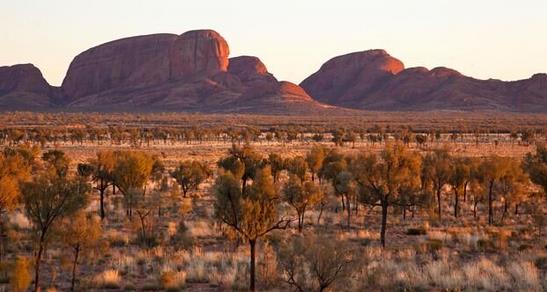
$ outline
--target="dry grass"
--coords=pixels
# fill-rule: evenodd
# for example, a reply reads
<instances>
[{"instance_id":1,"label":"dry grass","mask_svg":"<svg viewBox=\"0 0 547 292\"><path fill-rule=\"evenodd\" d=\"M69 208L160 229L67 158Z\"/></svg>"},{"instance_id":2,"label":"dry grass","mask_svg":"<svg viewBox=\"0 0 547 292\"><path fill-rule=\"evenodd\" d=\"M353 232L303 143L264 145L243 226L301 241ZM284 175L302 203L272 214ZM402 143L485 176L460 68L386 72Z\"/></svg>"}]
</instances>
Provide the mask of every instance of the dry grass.
<instances>
[{"instance_id":1,"label":"dry grass","mask_svg":"<svg viewBox=\"0 0 547 292\"><path fill-rule=\"evenodd\" d=\"M163 289L170 291L177 291L185 286L186 282L186 272L182 271L173 271L169 269L168 269L161 271L160 279Z\"/></svg>"},{"instance_id":2,"label":"dry grass","mask_svg":"<svg viewBox=\"0 0 547 292\"><path fill-rule=\"evenodd\" d=\"M542 284L540 278L541 273L533 263L527 262L514 262L506 266L500 265L493 260L484 257L465 263L445 255L441 260L428 259L424 264L417 264L416 258L410 254L405 257L376 250L372 248L367 248L364 256L365 266L357 276L366 280L361 288L390 289L397 287L404 289L428 289L435 288L443 290L478 290L497 291L501 290L536 291L542 291Z\"/></svg>"},{"instance_id":3,"label":"dry grass","mask_svg":"<svg viewBox=\"0 0 547 292\"><path fill-rule=\"evenodd\" d=\"M106 270L95 276L94 281L96 287L106 289L117 289L121 287L122 278L121 277L118 271L119 270L108 269L110 270Z\"/></svg>"},{"instance_id":4,"label":"dry grass","mask_svg":"<svg viewBox=\"0 0 547 292\"><path fill-rule=\"evenodd\" d=\"M526 215L510 218L504 227L484 228L484 210L478 210L482 218L476 221L472 218L470 204L462 202L463 217L456 220L450 216L451 204L448 197L444 203L445 217L442 222L435 222L424 212L418 212L415 218L402 219L400 214L390 213L388 224L388 248L382 249L379 245L379 221L378 210L361 210L353 218L351 231L344 228L347 213L333 210L339 201L332 199L325 208L321 222L317 224L318 210L310 210L306 213L304 234L319 233L347 242L354 247L358 262L352 270L349 280L334 287L332 291L465 290L545 291L547 287L546 271L537 264L539 258L547 258L545 238L539 239L530 227L532 220ZM226 291L248 289L249 251L245 243L238 245L228 239L213 219L213 200L209 192L213 179L209 179L191 199L169 201L161 218L154 212L155 230L159 246L145 249L136 242L132 222L126 217L120 194L113 195L109 189L107 199L107 218L103 223L105 246L93 252L93 257L81 260L82 289L120 289L140 291L144 289ZM200 144L196 143L155 144L143 150L163 157L168 169L181 159L197 159L207 161L214 169L216 160L225 155L231 143L213 142ZM295 224L289 230L270 236L271 247L259 244L257 270L260 290L286 291L291 288L279 279L281 269L277 265L276 250L285 240L298 234ZM491 153L519 157L532 148L523 146L481 144L477 147L471 143L459 144L451 145L455 154L476 156ZM11 212L9 222L16 230L10 238L17 238L9 248L30 256L29 233L30 224L22 212ZM97 150L126 148L130 145L119 146L88 144L74 145L59 143L59 149L66 151L76 164L94 156ZM292 143L253 143L260 153L278 152L286 156L304 155L310 148L310 143L296 141ZM52 269L67 252L53 243L46 256L44 266L45 284L51 279ZM376 152L381 150L383 146L357 142L356 148L345 147L338 149L343 153L355 153L365 150ZM190 239L186 245L179 245L175 241L181 226L181 208L184 204L185 235ZM56 281L60 291L68 290L69 275L61 270ZM97 196L94 196L88 212L98 212ZM418 228L426 232L411 236L407 234L408 228ZM326 190L332 187L325 183ZM333 143L323 142L329 146Z\"/></svg>"}]
</instances>

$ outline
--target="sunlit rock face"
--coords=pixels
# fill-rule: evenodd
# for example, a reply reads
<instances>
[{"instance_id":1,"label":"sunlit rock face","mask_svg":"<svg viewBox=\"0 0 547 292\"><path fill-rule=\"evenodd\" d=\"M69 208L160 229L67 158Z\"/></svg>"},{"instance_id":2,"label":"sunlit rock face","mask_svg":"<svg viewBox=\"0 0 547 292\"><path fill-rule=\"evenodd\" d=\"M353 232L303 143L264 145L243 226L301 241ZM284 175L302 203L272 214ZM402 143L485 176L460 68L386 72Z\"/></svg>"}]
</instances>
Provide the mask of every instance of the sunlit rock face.
<instances>
[{"instance_id":1,"label":"sunlit rock face","mask_svg":"<svg viewBox=\"0 0 547 292\"><path fill-rule=\"evenodd\" d=\"M217 32L210 30L188 31L180 36L172 34L157 34L127 38L106 43L90 49L78 55L72 62L63 83L62 88L68 96L75 98L104 91L122 86L147 86L180 79L211 76L221 71L227 71L229 50L227 42Z\"/></svg>"},{"instance_id":2,"label":"sunlit rock face","mask_svg":"<svg viewBox=\"0 0 547 292\"><path fill-rule=\"evenodd\" d=\"M194 30L179 34L158 34L130 37L105 43L84 51L75 57L69 67L61 87L51 87L43 77L39 69L30 64L0 67L0 110L45 110L54 109L86 111L180 111L203 112L316 113L323 109L341 107L354 109L400 111L405 110L491 110L506 111L547 112L547 74L537 74L528 79L508 82L497 80L480 80L466 76L450 68L438 67L430 70L422 67L406 68L403 63L383 50L371 50L352 53L332 58L299 85L277 79L257 56L239 56L230 58L230 50L227 42L218 32L211 30Z\"/></svg>"},{"instance_id":3,"label":"sunlit rock face","mask_svg":"<svg viewBox=\"0 0 547 292\"><path fill-rule=\"evenodd\" d=\"M212 30L196 30L187 32L176 38L170 49L170 76L172 79L185 78L196 75L211 76L221 71L226 71L228 67L229 48L227 43L220 34Z\"/></svg>"},{"instance_id":4,"label":"sunlit rock face","mask_svg":"<svg viewBox=\"0 0 547 292\"><path fill-rule=\"evenodd\" d=\"M270 73L258 57L242 56L229 59L229 47L225 39L218 33L212 30L193 30L180 35L168 34L157 34L127 38L103 44L79 54L72 62L63 83L62 88L66 96L65 105L73 109L98 110L107 108L111 110L163 110L186 111L252 111L267 112L274 108L282 108L286 111L292 111L285 103L298 101L309 104L309 109L324 108L316 102L298 85L281 83Z\"/></svg>"}]
</instances>

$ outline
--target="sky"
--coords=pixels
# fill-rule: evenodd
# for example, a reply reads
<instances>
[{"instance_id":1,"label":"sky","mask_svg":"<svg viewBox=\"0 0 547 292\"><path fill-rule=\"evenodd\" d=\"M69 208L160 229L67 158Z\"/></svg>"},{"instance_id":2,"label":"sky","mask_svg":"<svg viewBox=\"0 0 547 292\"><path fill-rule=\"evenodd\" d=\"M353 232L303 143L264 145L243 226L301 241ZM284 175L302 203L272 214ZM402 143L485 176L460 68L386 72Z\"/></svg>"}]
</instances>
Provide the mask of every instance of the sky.
<instances>
[{"instance_id":1,"label":"sky","mask_svg":"<svg viewBox=\"0 0 547 292\"><path fill-rule=\"evenodd\" d=\"M277 78L298 83L317 70L327 60L338 55L371 49L383 49L409 67L422 66L429 68L440 66L450 67L464 74L482 79L494 78L505 80L527 79L536 72L547 72L547 1L543 0L401 0L367 1L339 0L335 1L287 0L264 1L258 0L225 0L221 1L201 0L163 0L149 1L127 0L3 0L0 4L0 66L31 62L40 68L45 78L53 85L60 85L71 61L77 54L96 45L123 37L155 33L182 33L189 30L205 28L217 30L228 42L232 56L251 55L259 57Z\"/></svg>"}]
</instances>

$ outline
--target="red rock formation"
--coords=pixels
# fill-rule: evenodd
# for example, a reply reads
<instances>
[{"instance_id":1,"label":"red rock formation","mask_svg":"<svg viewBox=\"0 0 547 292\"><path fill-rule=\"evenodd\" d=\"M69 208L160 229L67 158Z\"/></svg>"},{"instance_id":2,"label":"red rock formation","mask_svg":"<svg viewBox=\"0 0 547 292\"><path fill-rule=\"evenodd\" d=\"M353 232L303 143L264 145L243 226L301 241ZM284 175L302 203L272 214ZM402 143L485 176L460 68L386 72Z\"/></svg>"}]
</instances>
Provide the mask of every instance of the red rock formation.
<instances>
[{"instance_id":1,"label":"red rock formation","mask_svg":"<svg viewBox=\"0 0 547 292\"><path fill-rule=\"evenodd\" d=\"M230 58L229 61L228 72L237 76L240 80L244 82L265 77L266 76L273 77L267 70L266 66L263 64L259 58L252 56L240 56L238 57Z\"/></svg>"},{"instance_id":2,"label":"red rock formation","mask_svg":"<svg viewBox=\"0 0 547 292\"><path fill-rule=\"evenodd\" d=\"M90 49L78 55L71 64L61 88L52 87L46 82L37 68L29 64L9 67L0 67L0 109L42 110L51 108L76 110L111 111L189 111L212 112L309 113L323 112L326 108L340 111L344 110L319 103L314 98L332 105L373 110L485 110L547 112L547 74L536 74L530 79L508 82L497 80L480 80L465 76L449 68L440 67L429 70L422 67L405 69L403 64L382 50L373 50L348 54L331 59L299 86L289 82L279 82L257 57L243 56L228 59L229 49L227 42L217 32L210 30L195 30L178 35L172 34L157 34L127 38L106 43Z\"/></svg>"},{"instance_id":3,"label":"red rock formation","mask_svg":"<svg viewBox=\"0 0 547 292\"><path fill-rule=\"evenodd\" d=\"M77 98L122 86L145 86L168 81L170 76L170 69L169 51L177 36L172 34L156 34L126 38L106 43L90 49L78 55L71 63L62 85L63 91L73 100Z\"/></svg>"},{"instance_id":4,"label":"red rock formation","mask_svg":"<svg viewBox=\"0 0 547 292\"><path fill-rule=\"evenodd\" d=\"M303 88L291 82L286 81L282 81L280 82L279 83L279 91L282 96L294 99L307 100L311 101L313 100Z\"/></svg>"},{"instance_id":5,"label":"red rock formation","mask_svg":"<svg viewBox=\"0 0 547 292\"><path fill-rule=\"evenodd\" d=\"M314 97L321 101L334 105L373 110L437 110L441 109L460 110L486 110L547 112L547 75L536 75L530 79L510 82L505 82L497 80L480 80L465 76L452 69L440 67L429 70L423 67L411 68L403 70L403 64L383 51L376 50L349 54L333 58L322 66L318 71L303 81L300 85Z\"/></svg>"},{"instance_id":6,"label":"red rock formation","mask_svg":"<svg viewBox=\"0 0 547 292\"><path fill-rule=\"evenodd\" d=\"M211 76L227 69L229 49L227 43L217 32L209 30L188 31L180 36L172 34L158 34L126 38L103 44L88 50L78 55L72 62L62 85L64 92L73 99L125 86L144 87L174 80Z\"/></svg>"},{"instance_id":7,"label":"red rock formation","mask_svg":"<svg viewBox=\"0 0 547 292\"><path fill-rule=\"evenodd\" d=\"M304 101L312 101L313 99L307 94L303 88L293 83L285 81L280 82L270 73L268 71L266 67L259 58L252 56L242 56L229 59L230 63L229 62L228 72L238 77L244 87L244 92L243 99L249 99L258 98L270 95L276 95L285 101L298 99Z\"/></svg>"},{"instance_id":8,"label":"red rock formation","mask_svg":"<svg viewBox=\"0 0 547 292\"><path fill-rule=\"evenodd\" d=\"M276 78L268 72L266 66L261 62L259 58L252 56L240 56L238 57L230 58L229 63L228 72L238 78L241 82L241 90L245 99L256 98L277 92L279 86Z\"/></svg>"},{"instance_id":9,"label":"red rock formation","mask_svg":"<svg viewBox=\"0 0 547 292\"><path fill-rule=\"evenodd\" d=\"M368 51L358 52L336 57L328 61L315 73L303 81L301 85L309 94L320 101L330 103L350 103L363 92L368 91L380 82L398 73L404 69L403 63L392 57L383 50L370 50Z\"/></svg>"},{"instance_id":10,"label":"red rock formation","mask_svg":"<svg viewBox=\"0 0 547 292\"><path fill-rule=\"evenodd\" d=\"M227 43L221 35L212 30L196 30L184 33L176 39L171 48L169 62L170 60L170 67L171 79L178 79L185 78L196 75L205 76L211 76L221 71L227 71L228 63L229 48Z\"/></svg>"},{"instance_id":11,"label":"red rock formation","mask_svg":"<svg viewBox=\"0 0 547 292\"><path fill-rule=\"evenodd\" d=\"M128 38L104 44L91 49L77 56L70 66L62 87L68 98L66 103L70 108L79 109L139 110L210 111L238 111L243 108L263 112L278 108L290 111L284 104L298 100L303 103L309 103L308 109L323 108L311 99L304 90L293 84L279 83L275 77L267 71L266 67L257 57L245 56L228 59L229 51L228 43L216 32L211 30L198 30L184 33L180 36L169 34L160 34Z\"/></svg>"},{"instance_id":12,"label":"red rock formation","mask_svg":"<svg viewBox=\"0 0 547 292\"><path fill-rule=\"evenodd\" d=\"M49 94L51 89L49 85L38 68L31 64L20 64L12 66L6 66L0 67L0 95L3 94L16 91L21 92L30 92L42 94Z\"/></svg>"},{"instance_id":13,"label":"red rock formation","mask_svg":"<svg viewBox=\"0 0 547 292\"><path fill-rule=\"evenodd\" d=\"M39 69L31 64L21 64L19 65L0 67L0 109L5 110L43 110L52 107L59 92L57 88L51 87L43 77Z\"/></svg>"}]
</instances>

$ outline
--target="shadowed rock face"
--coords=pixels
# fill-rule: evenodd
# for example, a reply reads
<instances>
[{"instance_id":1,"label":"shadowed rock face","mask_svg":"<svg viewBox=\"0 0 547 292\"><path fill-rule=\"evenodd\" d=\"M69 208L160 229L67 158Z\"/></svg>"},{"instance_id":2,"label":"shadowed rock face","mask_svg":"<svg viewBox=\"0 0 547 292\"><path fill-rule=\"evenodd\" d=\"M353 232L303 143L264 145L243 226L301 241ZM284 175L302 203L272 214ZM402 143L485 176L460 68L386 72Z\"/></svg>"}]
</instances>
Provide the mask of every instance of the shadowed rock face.
<instances>
[{"instance_id":1,"label":"shadowed rock face","mask_svg":"<svg viewBox=\"0 0 547 292\"><path fill-rule=\"evenodd\" d=\"M51 87L43 77L39 69L31 64L22 64L18 65L0 67L0 109L9 110L41 110L49 108L53 106L56 100L60 95L58 88Z\"/></svg>"},{"instance_id":2,"label":"shadowed rock face","mask_svg":"<svg viewBox=\"0 0 547 292\"><path fill-rule=\"evenodd\" d=\"M0 95L16 91L23 92L29 92L48 95L51 89L50 86L44 78L38 68L31 64L21 64L17 65L0 67Z\"/></svg>"},{"instance_id":3,"label":"shadowed rock face","mask_svg":"<svg viewBox=\"0 0 547 292\"><path fill-rule=\"evenodd\" d=\"M252 56L240 56L238 57L230 58L229 63L228 72L232 75L238 78L241 82L241 90L245 99L256 98L269 94L273 94L278 92L279 86L278 80L273 75L269 73L266 67L259 58Z\"/></svg>"},{"instance_id":4,"label":"shadowed rock face","mask_svg":"<svg viewBox=\"0 0 547 292\"><path fill-rule=\"evenodd\" d=\"M372 50L349 54L333 58L326 63L315 73L303 81L301 85L309 94L320 101L334 105L363 109L378 110L436 110L440 109L459 110L490 110L543 112L547 111L547 74L536 74L530 79L508 82L496 80L479 80L464 75L452 69L440 67L431 70L421 67L404 69L404 65L396 59L390 56L384 50Z\"/></svg>"},{"instance_id":5,"label":"shadowed rock face","mask_svg":"<svg viewBox=\"0 0 547 292\"><path fill-rule=\"evenodd\" d=\"M398 73L404 69L404 65L398 60L392 57L382 50L370 50L368 51L353 53L333 58L327 62L315 73L303 81L301 85L310 95L320 101L333 104L337 103L350 104L363 92L370 91L379 83Z\"/></svg>"}]
</instances>

